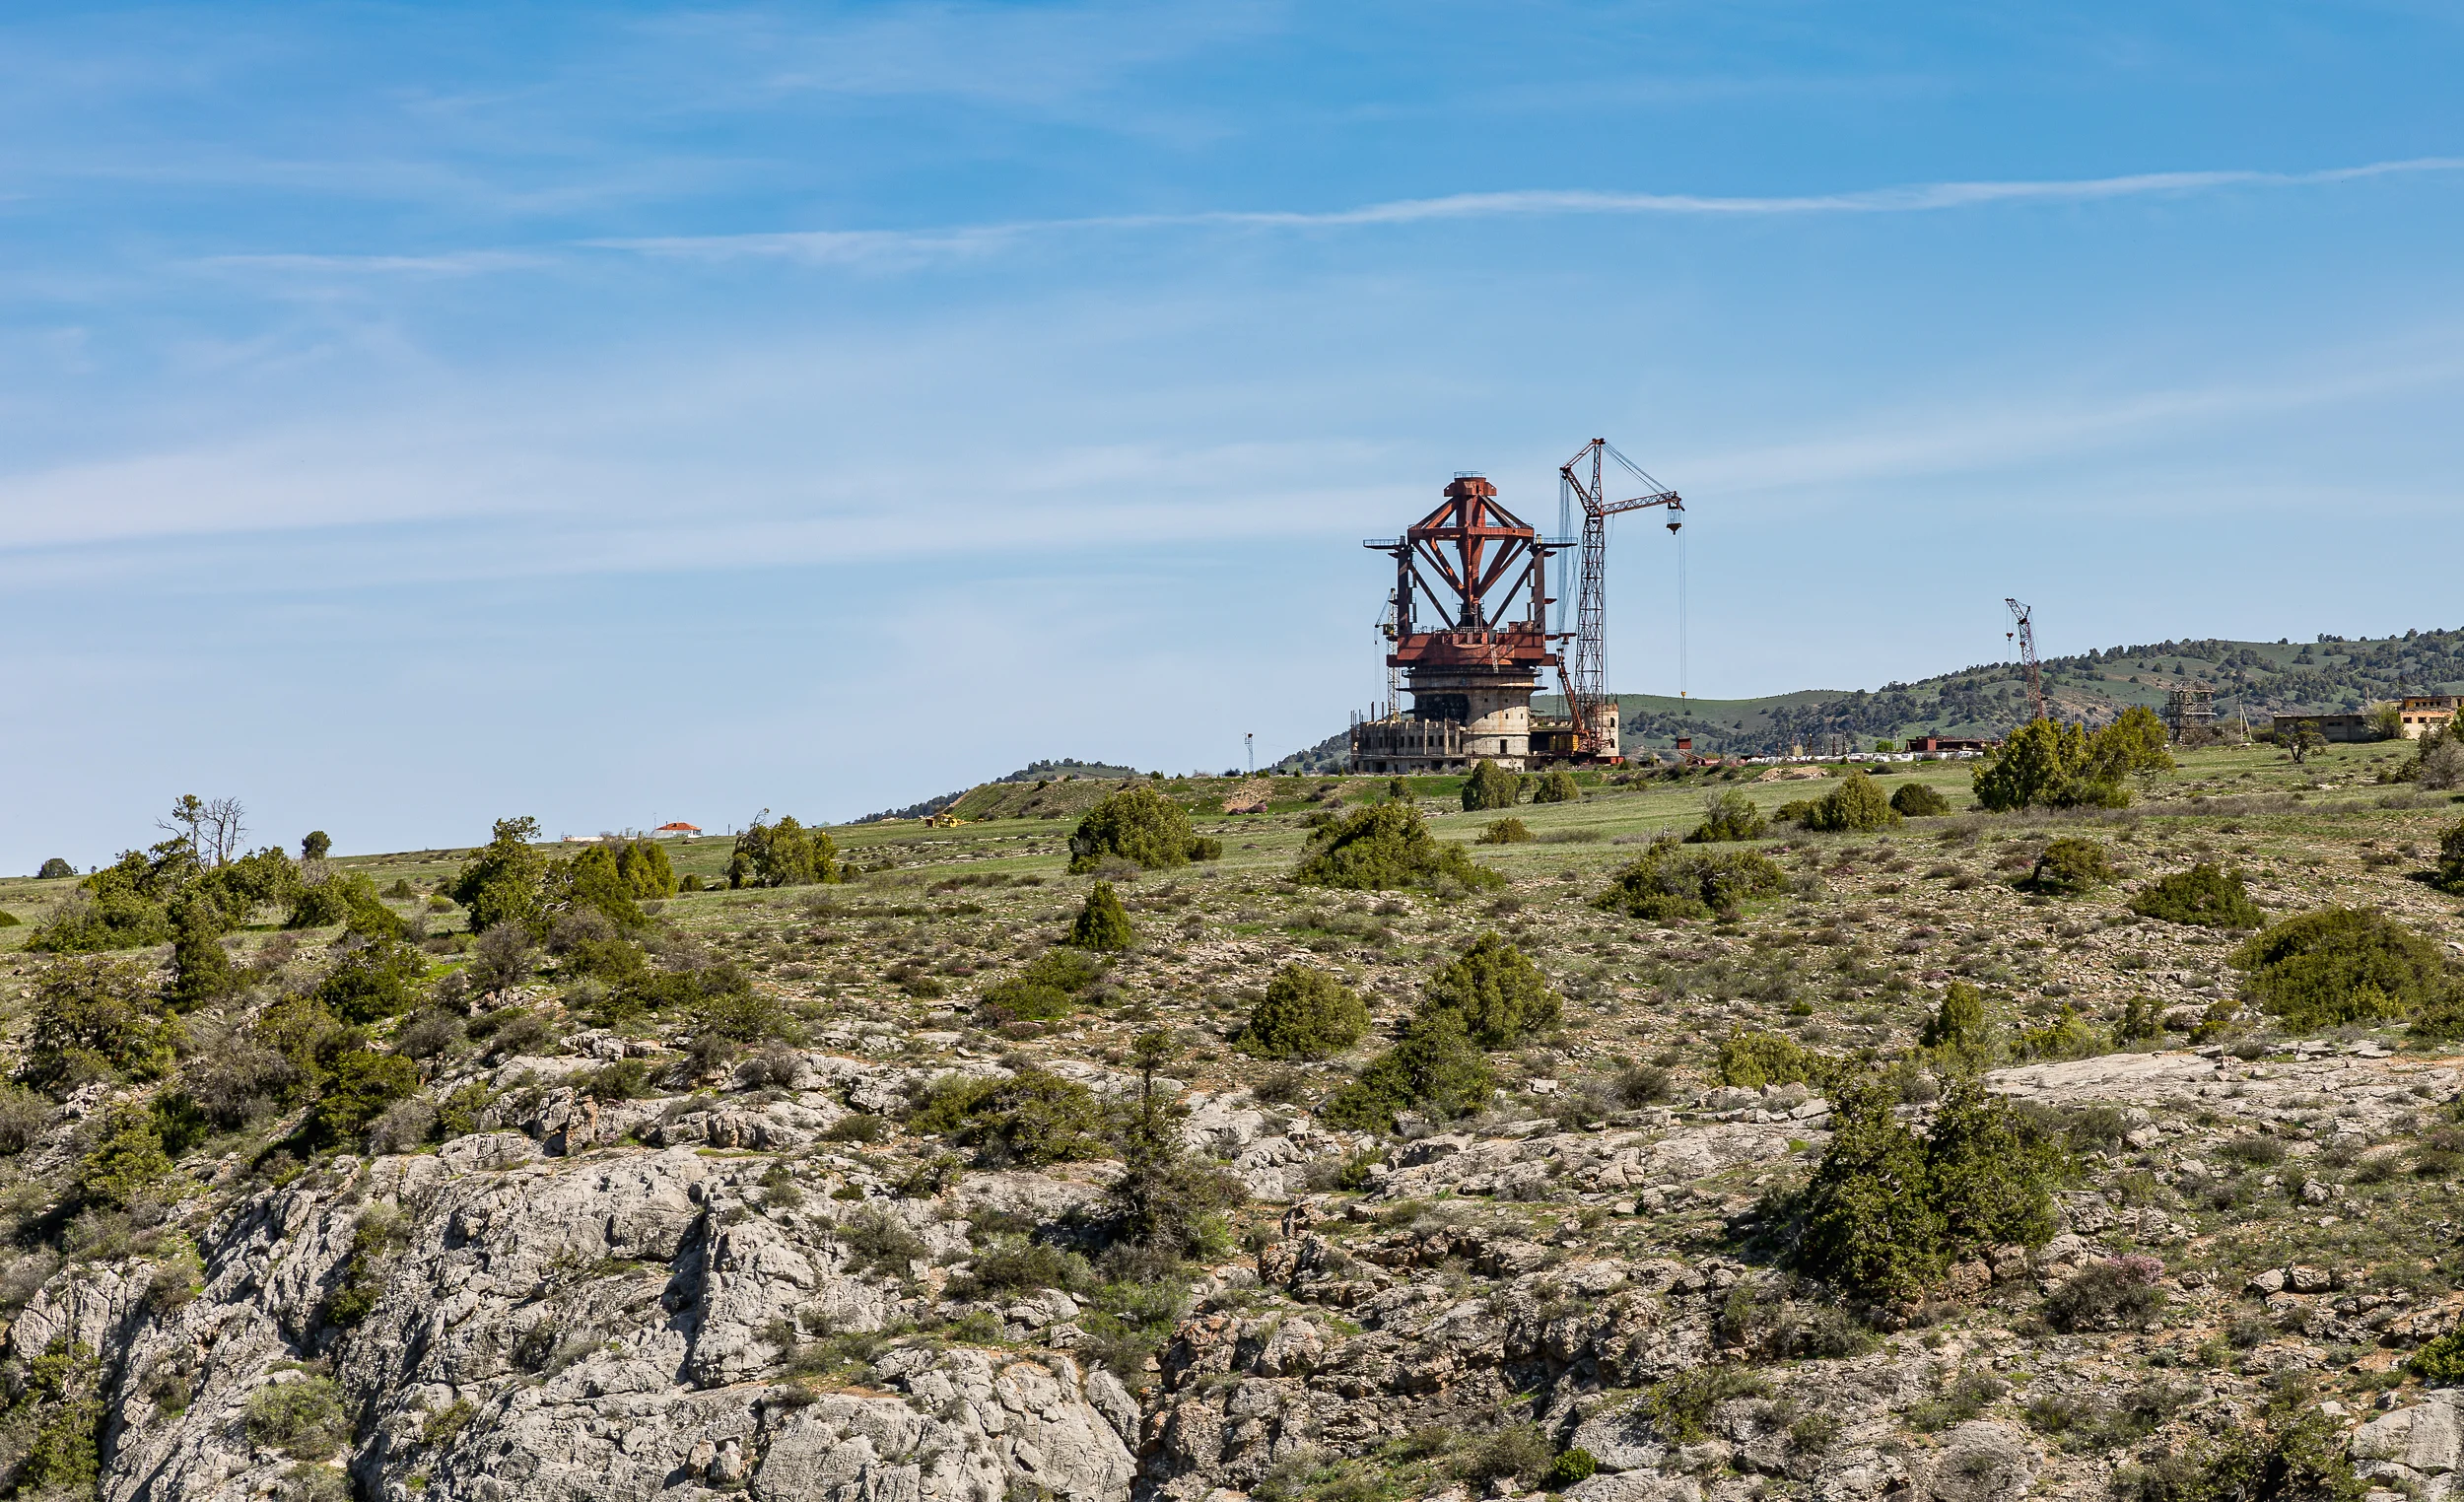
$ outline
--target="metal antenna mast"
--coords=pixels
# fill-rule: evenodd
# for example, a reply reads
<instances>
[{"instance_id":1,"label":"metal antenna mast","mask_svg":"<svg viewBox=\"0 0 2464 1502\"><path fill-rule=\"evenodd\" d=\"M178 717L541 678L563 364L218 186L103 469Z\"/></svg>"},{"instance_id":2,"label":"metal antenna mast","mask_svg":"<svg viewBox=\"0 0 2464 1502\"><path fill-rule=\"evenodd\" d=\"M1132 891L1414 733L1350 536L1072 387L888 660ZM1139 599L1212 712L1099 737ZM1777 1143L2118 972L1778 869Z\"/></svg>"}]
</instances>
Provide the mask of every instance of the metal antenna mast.
<instances>
[{"instance_id":1,"label":"metal antenna mast","mask_svg":"<svg viewBox=\"0 0 2464 1502\"><path fill-rule=\"evenodd\" d=\"M2042 719L2046 717L2036 648L2033 640L2030 607L2015 598L2006 598L2006 603L2016 622L2016 631L2006 634L2007 638L2016 637L2025 667L2033 719Z\"/></svg>"},{"instance_id":2,"label":"metal antenna mast","mask_svg":"<svg viewBox=\"0 0 2464 1502\"><path fill-rule=\"evenodd\" d=\"M1561 496L1579 501L1584 511L1579 587L1574 649L1560 661L1561 679L1578 750L1596 755L1600 748L1594 721L1605 700L1605 544L1608 517L1621 512L1661 506L1670 510L1669 530L1675 535L1681 527L1682 498L1667 489L1602 439L1592 440L1560 468ZM1606 499L1604 458L1611 458L1650 488L1645 495L1614 501ZM1588 466L1588 481L1580 472Z\"/></svg>"}]
</instances>

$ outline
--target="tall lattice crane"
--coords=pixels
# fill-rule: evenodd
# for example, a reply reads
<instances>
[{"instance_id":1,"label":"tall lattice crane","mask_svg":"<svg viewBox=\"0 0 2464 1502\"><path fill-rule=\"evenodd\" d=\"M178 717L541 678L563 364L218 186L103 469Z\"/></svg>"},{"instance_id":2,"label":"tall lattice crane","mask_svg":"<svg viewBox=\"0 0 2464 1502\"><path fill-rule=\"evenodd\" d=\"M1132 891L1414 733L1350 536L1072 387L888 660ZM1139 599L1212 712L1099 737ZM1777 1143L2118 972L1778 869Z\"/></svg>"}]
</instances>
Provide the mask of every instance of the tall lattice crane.
<instances>
[{"instance_id":1,"label":"tall lattice crane","mask_svg":"<svg viewBox=\"0 0 2464 1502\"><path fill-rule=\"evenodd\" d=\"M1605 698L1605 545L1608 516L1626 512L1665 506L1671 514L1666 526L1673 535L1681 528L1682 499L1639 468L1603 439L1592 440L1560 468L1562 493L1580 502L1584 512L1574 649L1560 657L1561 681L1579 752L1598 755L1601 747L1594 722ZM1604 483L1604 461L1611 458L1650 489L1642 496L1608 501Z\"/></svg>"},{"instance_id":2,"label":"tall lattice crane","mask_svg":"<svg viewBox=\"0 0 2464 1502\"><path fill-rule=\"evenodd\" d=\"M2032 713L2031 719L2046 718L2044 699L2040 680L2038 658L2033 639L2030 607L2015 598L2006 598L2006 604L2015 619L2015 631L2006 634L2007 638L2016 638L2025 666Z\"/></svg>"}]
</instances>

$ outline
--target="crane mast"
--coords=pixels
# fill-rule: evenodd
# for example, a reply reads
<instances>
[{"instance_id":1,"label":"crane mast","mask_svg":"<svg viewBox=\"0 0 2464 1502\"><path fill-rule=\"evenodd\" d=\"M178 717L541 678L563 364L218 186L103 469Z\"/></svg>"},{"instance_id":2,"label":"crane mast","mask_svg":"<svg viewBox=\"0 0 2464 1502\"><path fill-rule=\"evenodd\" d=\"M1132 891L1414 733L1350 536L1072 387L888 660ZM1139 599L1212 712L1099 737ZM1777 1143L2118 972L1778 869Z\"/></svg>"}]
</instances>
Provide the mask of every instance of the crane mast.
<instances>
[{"instance_id":1,"label":"crane mast","mask_svg":"<svg viewBox=\"0 0 2464 1502\"><path fill-rule=\"evenodd\" d=\"M2038 658L2033 639L2030 607L2015 598L2006 597L2006 604L2015 619L2015 631L2006 635L2016 638L2025 665L2027 685L2031 706L2031 719L2046 718L2044 699L2040 680Z\"/></svg>"},{"instance_id":2,"label":"crane mast","mask_svg":"<svg viewBox=\"0 0 2464 1502\"><path fill-rule=\"evenodd\" d=\"M1681 526L1682 499L1667 489L1602 439L1594 439L1560 467L1561 493L1579 501L1584 513L1573 649L1560 658L1561 682L1579 753L1597 756L1602 748L1595 722L1605 704L1605 543L1608 517L1625 512L1665 507L1671 514L1666 526L1674 535ZM1650 488L1646 494L1613 501L1607 498L1605 460L1611 458Z\"/></svg>"}]
</instances>

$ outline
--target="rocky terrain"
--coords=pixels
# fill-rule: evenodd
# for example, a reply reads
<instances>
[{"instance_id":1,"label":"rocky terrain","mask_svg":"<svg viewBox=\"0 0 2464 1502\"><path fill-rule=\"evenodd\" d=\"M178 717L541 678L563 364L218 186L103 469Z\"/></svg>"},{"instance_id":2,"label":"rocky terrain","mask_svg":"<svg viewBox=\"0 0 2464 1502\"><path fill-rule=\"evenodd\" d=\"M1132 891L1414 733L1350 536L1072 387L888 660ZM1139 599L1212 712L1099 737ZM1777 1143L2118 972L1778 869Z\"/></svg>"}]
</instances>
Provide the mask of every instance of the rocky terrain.
<instances>
[{"instance_id":1,"label":"rocky terrain","mask_svg":"<svg viewBox=\"0 0 2464 1502\"><path fill-rule=\"evenodd\" d=\"M2320 1495L2443 1498L2464 1462L2455 1371L2420 1356L2464 1315L2455 1182L2464 1169L2464 1062L2400 1016L2304 1031L2246 1005L2233 933L2138 917L2129 902L2153 878L2205 858L2242 867L2270 921L2335 902L2387 914L2446 952L2464 952L2456 902L2419 878L2452 817L2444 798L2375 782L2399 753L2355 746L2294 767L2260 749L2191 753L2120 812L1918 818L1870 834L1773 834L1789 889L1706 920L1638 921L1591 904L1644 842L1699 812L1705 779L1591 783L1580 802L1518 807L1535 839L1472 851L1506 876L1501 889L1331 890L1291 881L1311 813L1197 818L1223 855L1180 868L1066 874L1066 820L840 830L849 880L650 900L639 929L559 919L537 947L476 944L453 891L467 849L329 862L379 887L425 965L399 1000L294 1047L306 1006L350 1007L331 977L378 943L344 923L288 930L272 911L220 940L237 970L222 993L172 1008L182 964L168 945L93 959L5 951L20 1086L0 1107L10 1221L4 1464L17 1492L142 1499L686 1499L1375 1498L1508 1496L1544 1486L1593 1502ZM1839 1090L1890 1076L1904 1123L1926 1131L1954 1070L1919 1040L1953 984L1978 988L1993 1031L1982 1079L2061 1151L2049 1235L1959 1252L1915 1296L1862 1294L1793 1253L1792 1204L1832 1145ZM1536 962L1563 1012L1489 1058L1498 1085L1472 1112L1406 1111L1387 1132L1328 1106L1399 1035L1437 973L1487 932ZM1369 1004L1370 1033L1325 1059L1258 1058L1238 1041L1272 977L1294 963L1335 974ZM1232 1183L1161 1238L1125 1231L1138 1120L1166 1122L1177 1171ZM1019 1002L1101 876L1123 895L1134 941L1057 983L1065 1006ZM2017 886L2055 836L2088 836L2113 853L2115 879L2064 898ZM1730 1040L1782 1036L1817 1062L1810 1079L1742 1083ZM1383 782L1276 785L1283 810L1368 806ZM0 884L20 945L72 882ZM675 871L718 881L730 847L675 847ZM2233 1490L2232 1446L2275 1444L2261 1481ZM1421 808L1442 838L1481 829L1432 788ZM386 1067L399 1080L354 1115L336 1103ZM168 1016L158 1058L121 1045ZM1771 806L1801 790L1722 779ZM1962 768L1902 773L1958 794Z\"/></svg>"}]
</instances>

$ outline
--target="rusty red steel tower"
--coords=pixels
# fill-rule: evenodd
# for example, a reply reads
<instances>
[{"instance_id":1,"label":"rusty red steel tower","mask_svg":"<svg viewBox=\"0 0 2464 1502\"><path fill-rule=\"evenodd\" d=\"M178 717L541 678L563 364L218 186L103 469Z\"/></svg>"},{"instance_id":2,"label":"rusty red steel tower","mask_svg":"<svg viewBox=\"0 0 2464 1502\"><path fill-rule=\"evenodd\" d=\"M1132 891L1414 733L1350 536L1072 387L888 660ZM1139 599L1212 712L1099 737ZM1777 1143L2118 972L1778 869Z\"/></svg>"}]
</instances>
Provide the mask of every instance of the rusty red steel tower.
<instances>
[{"instance_id":1,"label":"rusty red steel tower","mask_svg":"<svg viewBox=\"0 0 2464 1502\"><path fill-rule=\"evenodd\" d=\"M1398 571L1386 631L1393 646L1387 663L1402 674L1413 701L1409 715L1359 722L1352 734L1353 768L1371 772L1462 770L1484 758L1507 770L1525 770L1532 755L1531 698L1545 670L1561 665L1546 629L1549 559L1561 549L1497 502L1497 489L1479 473L1463 472L1445 488L1443 503L1397 539L1369 539L1363 546L1392 555Z\"/></svg>"}]
</instances>

